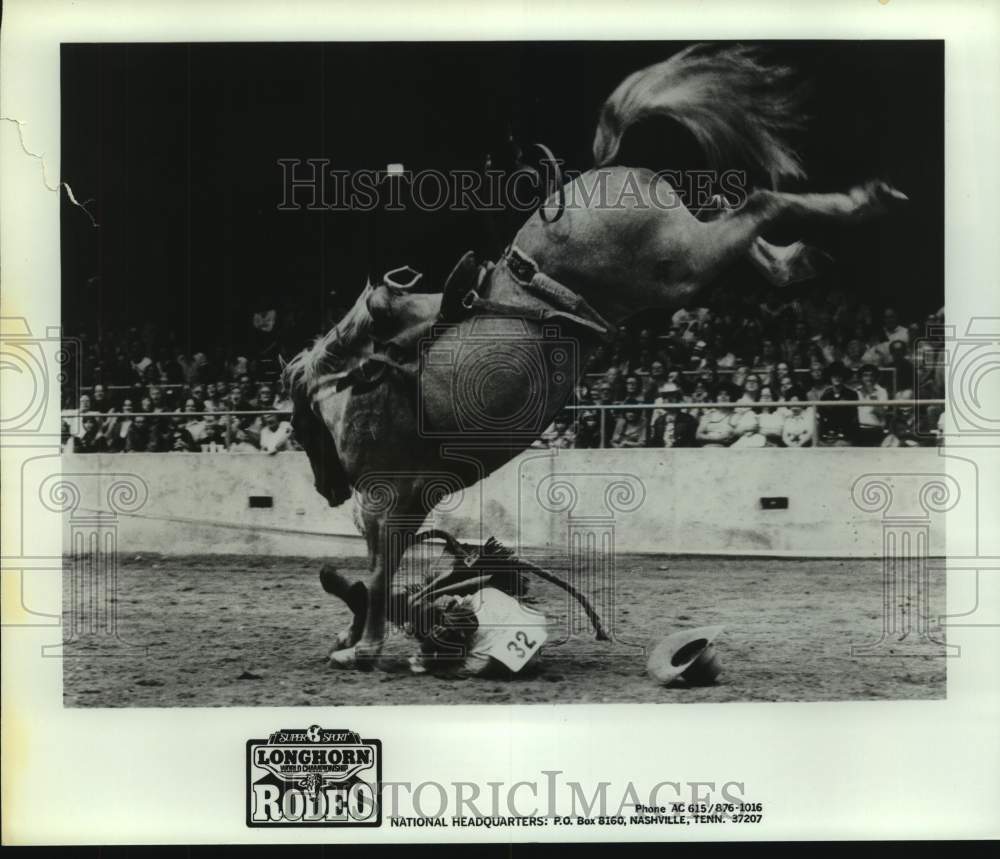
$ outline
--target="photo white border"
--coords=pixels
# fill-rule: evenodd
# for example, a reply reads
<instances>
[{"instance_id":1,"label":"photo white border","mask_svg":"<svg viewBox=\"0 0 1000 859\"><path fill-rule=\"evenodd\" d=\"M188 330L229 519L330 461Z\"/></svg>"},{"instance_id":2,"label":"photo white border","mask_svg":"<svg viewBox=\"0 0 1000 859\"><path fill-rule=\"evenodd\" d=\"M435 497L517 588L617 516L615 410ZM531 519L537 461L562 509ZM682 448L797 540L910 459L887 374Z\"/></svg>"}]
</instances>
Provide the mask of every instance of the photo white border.
<instances>
[{"instance_id":1,"label":"photo white border","mask_svg":"<svg viewBox=\"0 0 1000 859\"><path fill-rule=\"evenodd\" d=\"M41 645L59 643L60 629L4 626L2 637L2 818L4 843L127 843L409 841L701 840L859 838L963 838L1000 836L1000 628L948 629L948 643L962 646L962 656L948 661L948 700L919 702L777 703L279 708L63 709L61 662L39 657ZM13 121L0 121L0 255L3 317L25 317L36 335L60 320L59 195L43 185L41 154L49 186L60 176L60 42L206 41L767 39L944 38L946 72L946 321L961 331L972 317L1000 317L1000 227L996 203L1000 196L1000 3L845 0L835 3L739 2L493 3L443 2L288 3L7 0L0 37L0 112ZM661 781L744 782L746 799L765 804L764 822L751 826L477 829L248 829L245 825L244 742L281 727L313 724L347 728L383 740L385 778L394 781L519 781L559 769L562 781L611 782L616 797L630 780L642 791ZM979 466L979 499L979 522L948 520L948 539L967 546L971 528L981 557L1000 559L1000 539L988 524L997 521L997 451L979 448L962 453ZM21 522L16 503L20 452L3 450L3 555L16 554L22 525L55 556L62 552L59 520ZM46 604L61 605L59 576L49 576L33 594ZM52 391L46 431L58 435L58 392ZM1000 617L1000 605L988 604L984 616ZM21 383L3 378L8 395ZM1000 588L987 591L995 604Z\"/></svg>"}]
</instances>

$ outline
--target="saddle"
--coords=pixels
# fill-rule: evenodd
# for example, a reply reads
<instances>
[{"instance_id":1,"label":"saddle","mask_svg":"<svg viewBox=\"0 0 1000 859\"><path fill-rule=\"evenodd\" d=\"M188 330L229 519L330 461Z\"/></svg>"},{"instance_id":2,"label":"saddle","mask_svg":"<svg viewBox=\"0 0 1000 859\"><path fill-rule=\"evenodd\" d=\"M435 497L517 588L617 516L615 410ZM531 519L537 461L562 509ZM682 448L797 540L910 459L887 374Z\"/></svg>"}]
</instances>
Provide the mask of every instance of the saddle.
<instances>
[{"instance_id":1,"label":"saddle","mask_svg":"<svg viewBox=\"0 0 1000 859\"><path fill-rule=\"evenodd\" d=\"M427 290L422 274L407 266L389 271L378 286L369 286L358 299L348 317L370 319L370 325L353 327L350 335L341 338L336 347L344 365L336 375L338 389L360 384L370 386L379 383L389 369L395 369L410 378L416 378L419 343L434 337L435 327L457 322L473 314L516 317L538 321L561 320L589 330L592 334L611 339L616 329L579 295L540 271L534 261L512 245L498 264L479 262L473 250L465 253L452 270L440 292ZM487 297L499 287L498 298Z\"/></svg>"},{"instance_id":2,"label":"saddle","mask_svg":"<svg viewBox=\"0 0 1000 859\"><path fill-rule=\"evenodd\" d=\"M458 321L469 310L462 305L463 297L481 283L492 264L480 264L473 252L469 250L459 261L447 278L442 291L429 291L422 274L407 265L387 272L380 283L365 290L357 300L363 304L372 323L367 330L358 332L355 340L342 340L338 345L338 352L345 356L345 362L339 373L338 387L342 389L353 384L375 385L380 381L388 369L394 368L408 375L415 375L419 342L432 336L434 327L439 324Z\"/></svg>"}]
</instances>

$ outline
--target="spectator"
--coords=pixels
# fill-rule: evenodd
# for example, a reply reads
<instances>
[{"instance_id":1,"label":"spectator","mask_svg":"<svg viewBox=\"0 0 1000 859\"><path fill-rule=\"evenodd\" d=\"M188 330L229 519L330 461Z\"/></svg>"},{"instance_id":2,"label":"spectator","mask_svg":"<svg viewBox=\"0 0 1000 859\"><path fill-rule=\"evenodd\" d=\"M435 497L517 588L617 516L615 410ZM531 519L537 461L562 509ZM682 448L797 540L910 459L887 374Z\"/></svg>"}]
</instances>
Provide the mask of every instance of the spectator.
<instances>
[{"instance_id":1,"label":"spectator","mask_svg":"<svg viewBox=\"0 0 1000 859\"><path fill-rule=\"evenodd\" d=\"M689 447L694 445L695 435L697 428L697 420L685 410L674 408L657 410L653 412L652 426L647 443L651 447ZM656 405L676 404L681 402L681 389L673 383L665 383L661 386Z\"/></svg>"},{"instance_id":2,"label":"spectator","mask_svg":"<svg viewBox=\"0 0 1000 859\"><path fill-rule=\"evenodd\" d=\"M642 393L638 376L628 376L625 381L625 394L622 402L626 404L638 404L642 402Z\"/></svg>"},{"instance_id":3,"label":"spectator","mask_svg":"<svg viewBox=\"0 0 1000 859\"><path fill-rule=\"evenodd\" d=\"M581 415L574 441L574 447L582 449L592 449L606 447L602 442L599 414L592 410L586 410Z\"/></svg>"},{"instance_id":4,"label":"spectator","mask_svg":"<svg viewBox=\"0 0 1000 859\"><path fill-rule=\"evenodd\" d=\"M164 396L163 391L159 386L149 386L149 395L150 407L149 411L154 412L162 412L167 410L168 404Z\"/></svg>"},{"instance_id":5,"label":"spectator","mask_svg":"<svg viewBox=\"0 0 1000 859\"><path fill-rule=\"evenodd\" d=\"M855 442L858 428L858 418L857 409L842 407L826 406L819 409L821 437L823 443L832 446L850 446ZM827 370L829 385L823 392L821 399L825 401L856 401L860 398L857 392L845 386L847 373L842 364L834 363Z\"/></svg>"},{"instance_id":6,"label":"spectator","mask_svg":"<svg viewBox=\"0 0 1000 859\"><path fill-rule=\"evenodd\" d=\"M827 388L825 371L823 363L818 361L814 361L810 364L809 381L809 387L806 392L806 398L811 401L817 401L822 399L823 395Z\"/></svg>"},{"instance_id":7,"label":"spectator","mask_svg":"<svg viewBox=\"0 0 1000 859\"><path fill-rule=\"evenodd\" d=\"M895 386L897 391L902 388L912 389L916 383L916 374L914 366L908 357L909 347L898 339L889 342L889 352L890 366L894 372Z\"/></svg>"},{"instance_id":8,"label":"spectator","mask_svg":"<svg viewBox=\"0 0 1000 859\"><path fill-rule=\"evenodd\" d=\"M740 400L740 402L756 403L760 396L761 386L760 376L755 371L747 374L744 380Z\"/></svg>"},{"instance_id":9,"label":"spectator","mask_svg":"<svg viewBox=\"0 0 1000 859\"><path fill-rule=\"evenodd\" d=\"M72 433L70 425L66 419L61 421L61 453L71 453L75 452L75 438Z\"/></svg>"},{"instance_id":10,"label":"spectator","mask_svg":"<svg viewBox=\"0 0 1000 859\"><path fill-rule=\"evenodd\" d=\"M643 401L648 403L653 401L656 397L661 387L667 380L665 364L660 360L655 360L651 363L649 376L643 381L642 396Z\"/></svg>"},{"instance_id":11,"label":"spectator","mask_svg":"<svg viewBox=\"0 0 1000 859\"><path fill-rule=\"evenodd\" d=\"M553 449L569 449L575 447L575 434L572 429L570 420L565 413L561 413L556 416L552 425L541 436L542 447Z\"/></svg>"},{"instance_id":12,"label":"spectator","mask_svg":"<svg viewBox=\"0 0 1000 859\"><path fill-rule=\"evenodd\" d=\"M844 357L842 362L847 370L853 375L860 373L861 369L865 364L863 359L866 351L862 342L857 339L851 339L847 344Z\"/></svg>"},{"instance_id":13,"label":"spectator","mask_svg":"<svg viewBox=\"0 0 1000 859\"><path fill-rule=\"evenodd\" d=\"M761 448L767 445L766 437L760 432L758 417L753 411L748 411L738 416L734 424L734 440L730 446L736 448Z\"/></svg>"},{"instance_id":14,"label":"spectator","mask_svg":"<svg viewBox=\"0 0 1000 859\"><path fill-rule=\"evenodd\" d=\"M885 406L867 406L863 405L858 407L858 424L857 443L862 446L880 446L885 434ZM877 383L877 369L871 365L864 365L860 372L861 382L858 392L861 400L873 400L888 401L888 392Z\"/></svg>"},{"instance_id":15,"label":"spectator","mask_svg":"<svg viewBox=\"0 0 1000 859\"><path fill-rule=\"evenodd\" d=\"M93 411L105 414L112 410L113 405L109 397L103 384L95 384L93 391L93 397L91 407Z\"/></svg>"},{"instance_id":16,"label":"spectator","mask_svg":"<svg viewBox=\"0 0 1000 859\"><path fill-rule=\"evenodd\" d=\"M127 397L122 404L122 413L113 420L106 433L109 452L121 452L126 449L128 437L133 421L133 401Z\"/></svg>"},{"instance_id":17,"label":"spectator","mask_svg":"<svg viewBox=\"0 0 1000 859\"><path fill-rule=\"evenodd\" d=\"M103 431L102 424L95 415L91 413L82 417L82 432L74 445L75 452L84 453L99 453L106 452L108 448L107 439Z\"/></svg>"},{"instance_id":18,"label":"spectator","mask_svg":"<svg viewBox=\"0 0 1000 859\"><path fill-rule=\"evenodd\" d=\"M153 361L144 351L138 342L134 341L129 350L129 357L130 367L132 371L132 382L143 386L147 380L147 374L153 365Z\"/></svg>"},{"instance_id":19,"label":"spectator","mask_svg":"<svg viewBox=\"0 0 1000 859\"><path fill-rule=\"evenodd\" d=\"M165 449L174 452L196 452L201 449L179 417L169 419L169 431L165 435L163 442Z\"/></svg>"},{"instance_id":20,"label":"spectator","mask_svg":"<svg viewBox=\"0 0 1000 859\"><path fill-rule=\"evenodd\" d=\"M626 409L617 422L611 442L612 447L620 448L646 447L647 435L647 428L645 416L635 409Z\"/></svg>"},{"instance_id":21,"label":"spectator","mask_svg":"<svg viewBox=\"0 0 1000 859\"><path fill-rule=\"evenodd\" d=\"M905 419L898 417L893 417L889 423L889 431L881 443L880 447L913 447L920 446L920 441L915 435Z\"/></svg>"},{"instance_id":22,"label":"spectator","mask_svg":"<svg viewBox=\"0 0 1000 859\"><path fill-rule=\"evenodd\" d=\"M253 444L247 433L241 429L236 429L233 433L233 441L229 448L231 452L242 453L256 452L260 449Z\"/></svg>"},{"instance_id":23,"label":"spectator","mask_svg":"<svg viewBox=\"0 0 1000 859\"><path fill-rule=\"evenodd\" d=\"M290 449L292 433L292 429L289 421L281 421L276 413L270 413L264 416L263 425L260 435L260 448L263 453L274 454L280 451ZM558 427L559 419L557 418L554 426ZM572 447L572 443L564 446Z\"/></svg>"},{"instance_id":24,"label":"spectator","mask_svg":"<svg viewBox=\"0 0 1000 859\"><path fill-rule=\"evenodd\" d=\"M888 307L883 311L882 323L881 340L891 343L894 342L902 342L904 346L909 345L910 339L909 331L899 323L895 309Z\"/></svg>"},{"instance_id":25,"label":"spectator","mask_svg":"<svg viewBox=\"0 0 1000 859\"><path fill-rule=\"evenodd\" d=\"M807 447L812 445L815 432L815 414L813 408L804 408L799 405L790 405L782 427L782 441L786 447ZM793 392L786 398L790 402L802 402L802 397L798 392Z\"/></svg>"},{"instance_id":26,"label":"spectator","mask_svg":"<svg viewBox=\"0 0 1000 859\"><path fill-rule=\"evenodd\" d=\"M144 452L150 449L151 435L151 427L147 418L143 415L137 415L131 422L126 437L125 452Z\"/></svg>"},{"instance_id":27,"label":"spectator","mask_svg":"<svg viewBox=\"0 0 1000 859\"><path fill-rule=\"evenodd\" d=\"M603 380L606 394L609 403L620 403L624 399L625 393L625 384L622 372L618 367L613 365L606 372Z\"/></svg>"},{"instance_id":28,"label":"spectator","mask_svg":"<svg viewBox=\"0 0 1000 859\"><path fill-rule=\"evenodd\" d=\"M773 403L775 399L771 388L766 386L761 389L759 403L761 407L757 415L758 427L758 433L765 438L767 446L779 446L782 434L784 422L788 411L783 407L776 408L764 404Z\"/></svg>"},{"instance_id":29,"label":"spectator","mask_svg":"<svg viewBox=\"0 0 1000 859\"><path fill-rule=\"evenodd\" d=\"M202 452L212 453L225 452L227 449L224 423L216 422L208 426L205 439L199 447Z\"/></svg>"},{"instance_id":30,"label":"spectator","mask_svg":"<svg viewBox=\"0 0 1000 859\"><path fill-rule=\"evenodd\" d=\"M191 418L186 421L184 427L193 441L199 448L206 438L208 425L206 422L206 416L197 413L202 412L203 406L200 406L195 399L189 397L185 402L183 410L187 413L194 413Z\"/></svg>"},{"instance_id":31,"label":"spectator","mask_svg":"<svg viewBox=\"0 0 1000 859\"><path fill-rule=\"evenodd\" d=\"M591 387L584 381L580 381L576 386L574 390L574 394L571 401L572 405L579 406L587 406L592 404L591 393Z\"/></svg>"},{"instance_id":32,"label":"spectator","mask_svg":"<svg viewBox=\"0 0 1000 859\"><path fill-rule=\"evenodd\" d=\"M715 406L706 410L701 416L696 432L696 439L705 447L724 447L731 443L735 435L735 431L730 410ZM716 401L720 403L729 403L732 399L727 387L721 387L715 394Z\"/></svg>"}]
</instances>

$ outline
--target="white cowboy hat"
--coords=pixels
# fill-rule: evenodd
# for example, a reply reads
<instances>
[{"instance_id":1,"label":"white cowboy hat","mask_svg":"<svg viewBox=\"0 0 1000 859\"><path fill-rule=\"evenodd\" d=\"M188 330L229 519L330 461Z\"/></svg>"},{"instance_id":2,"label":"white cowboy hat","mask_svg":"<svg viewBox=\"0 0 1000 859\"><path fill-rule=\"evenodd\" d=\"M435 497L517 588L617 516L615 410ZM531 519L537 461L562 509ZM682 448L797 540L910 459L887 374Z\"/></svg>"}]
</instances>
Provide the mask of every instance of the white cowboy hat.
<instances>
[{"instance_id":1,"label":"white cowboy hat","mask_svg":"<svg viewBox=\"0 0 1000 859\"><path fill-rule=\"evenodd\" d=\"M680 677L692 685L706 685L714 681L721 671L721 664L712 642L723 630L723 626L717 625L679 631L668 636L659 642L650 653L647 662L647 672L660 683L665 685Z\"/></svg>"}]
</instances>

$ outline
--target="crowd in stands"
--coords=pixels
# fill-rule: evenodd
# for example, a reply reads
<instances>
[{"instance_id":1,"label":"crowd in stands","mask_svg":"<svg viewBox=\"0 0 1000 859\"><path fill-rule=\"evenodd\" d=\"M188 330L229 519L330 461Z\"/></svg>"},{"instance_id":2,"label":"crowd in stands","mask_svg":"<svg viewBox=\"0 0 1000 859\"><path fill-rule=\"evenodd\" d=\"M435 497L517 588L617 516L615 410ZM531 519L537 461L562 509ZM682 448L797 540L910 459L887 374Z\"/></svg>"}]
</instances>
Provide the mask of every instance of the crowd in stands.
<instances>
[{"instance_id":1,"label":"crowd in stands","mask_svg":"<svg viewBox=\"0 0 1000 859\"><path fill-rule=\"evenodd\" d=\"M744 298L719 289L708 307L681 309L656 327L654 317L646 327L621 332L611 348L600 347L590 358L572 404L543 435L536 446L563 448L624 447L695 447L913 446L938 444L943 436L944 407L927 402L944 398L943 310L904 324L891 306L877 313L853 296L836 290L783 301L779 291ZM880 402L851 408L811 403L835 401Z\"/></svg>"},{"instance_id":2,"label":"crowd in stands","mask_svg":"<svg viewBox=\"0 0 1000 859\"><path fill-rule=\"evenodd\" d=\"M901 446L934 444L942 437L943 407L924 402L944 398L943 310L917 320L902 320L892 306L874 310L849 292L829 288L795 292L791 299L777 289L764 293L719 288L704 307L684 308L671 315L643 314L640 323L622 327L612 345L599 347L589 358L571 404L535 444L552 448L646 447L744 447L832 445ZM64 401L64 446L77 452L154 451L277 451L298 448L290 424L291 403L281 389L278 356L291 357L295 350L270 341L256 352L252 346L235 355L220 347L189 354L161 340L155 324L83 342L76 375L83 382L77 402ZM855 400L880 402L851 408L811 404Z\"/></svg>"}]
</instances>

